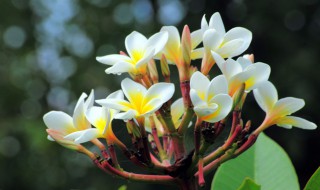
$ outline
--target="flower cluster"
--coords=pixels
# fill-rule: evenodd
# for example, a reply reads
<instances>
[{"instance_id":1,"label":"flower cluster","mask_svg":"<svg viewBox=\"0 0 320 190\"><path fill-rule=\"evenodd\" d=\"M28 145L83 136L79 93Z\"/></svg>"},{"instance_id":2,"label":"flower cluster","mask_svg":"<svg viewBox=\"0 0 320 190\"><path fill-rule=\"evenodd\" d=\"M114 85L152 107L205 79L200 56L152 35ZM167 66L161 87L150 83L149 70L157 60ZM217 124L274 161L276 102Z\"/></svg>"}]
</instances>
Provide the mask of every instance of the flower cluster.
<instances>
[{"instance_id":1,"label":"flower cluster","mask_svg":"<svg viewBox=\"0 0 320 190\"><path fill-rule=\"evenodd\" d=\"M84 92L80 97L77 103L72 117L60 111L52 111L44 115L43 119L47 127L48 139L53 140L64 146L86 154L94 160L98 160L97 165L108 172L126 178L126 174L121 167L117 160L113 145L117 145L132 162L142 167L152 168L164 175L153 175L131 174L130 179L148 181L149 177L157 182L175 180L185 177L195 176L199 178L199 185L203 185L203 173L213 170L212 164L214 160L219 158L214 154L209 154L206 158L207 149L219 135L227 120L232 117L229 137L222 147L225 152L232 150L234 155L240 154L252 145L260 132L273 125L288 128L293 126L305 129L313 129L317 127L313 122L290 115L304 106L304 100L290 97L278 99L277 90L269 80L271 69L268 64L254 61L253 53L241 56L236 59L232 58L242 54L249 46L253 37L250 31L241 27L236 27L226 32L223 22L219 13L214 13L208 23L204 15L201 22L201 28L191 33L188 26L184 27L181 37L177 28L173 26L165 26L157 33L148 38L140 33L135 31L128 35L125 40L126 52L98 57L97 61L110 66L104 71L108 74L115 74L128 73L131 78L125 78L121 83L121 89L111 94L104 99L97 100L94 106L94 91L88 97ZM242 107L247 96L252 90L259 107L267 113L263 123L250 133L251 122L244 123L241 117ZM133 150L129 150L113 133L112 124L113 119L123 120L133 143ZM179 73L181 97L174 100L179 93L170 79L170 69L168 64L176 65ZM185 133L192 126L194 130L194 151L188 151L185 146ZM105 161L103 161L80 144L90 141L100 148ZM214 64L216 64L222 75L210 77ZM164 82L159 82L159 75L156 63L160 64ZM192 64L194 59L202 59L201 66L198 71L197 65ZM106 139L108 150L106 150L105 145L97 139Z\"/></svg>"}]
</instances>

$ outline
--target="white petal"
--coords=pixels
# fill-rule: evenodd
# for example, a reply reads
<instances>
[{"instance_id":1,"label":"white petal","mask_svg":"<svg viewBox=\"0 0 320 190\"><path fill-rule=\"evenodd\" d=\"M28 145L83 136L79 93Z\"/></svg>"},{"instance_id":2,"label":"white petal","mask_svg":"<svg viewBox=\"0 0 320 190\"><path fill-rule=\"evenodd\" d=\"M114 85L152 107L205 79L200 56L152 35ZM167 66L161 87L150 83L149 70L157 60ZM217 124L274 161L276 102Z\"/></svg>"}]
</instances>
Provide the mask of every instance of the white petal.
<instances>
[{"instance_id":1,"label":"white petal","mask_svg":"<svg viewBox=\"0 0 320 190\"><path fill-rule=\"evenodd\" d=\"M203 15L201 22L201 29L203 33L209 28L209 26L207 21L205 17L207 15Z\"/></svg>"},{"instance_id":2,"label":"white petal","mask_svg":"<svg viewBox=\"0 0 320 190\"><path fill-rule=\"evenodd\" d=\"M217 50L218 46L219 47L223 40L223 36L217 32L217 31L213 29L206 30L203 36L203 45L205 49L212 50Z\"/></svg>"},{"instance_id":3,"label":"white petal","mask_svg":"<svg viewBox=\"0 0 320 190\"><path fill-rule=\"evenodd\" d=\"M220 71L222 67L225 62L224 58L219 55L219 54L214 51L211 51L212 56L215 61L220 69Z\"/></svg>"},{"instance_id":4,"label":"white petal","mask_svg":"<svg viewBox=\"0 0 320 190\"><path fill-rule=\"evenodd\" d=\"M148 48L152 47L155 51L154 50L154 55L160 52L165 46L168 40L169 34L168 36L168 32L164 31L157 33L150 37L148 40L146 47Z\"/></svg>"},{"instance_id":5,"label":"white petal","mask_svg":"<svg viewBox=\"0 0 320 190\"><path fill-rule=\"evenodd\" d=\"M86 112L86 116L87 118L93 126L94 125L98 130L102 132L105 131L106 127L110 126L109 125L109 122L111 122L110 113L108 109L109 108L103 107L99 107L93 106Z\"/></svg>"},{"instance_id":6,"label":"white petal","mask_svg":"<svg viewBox=\"0 0 320 190\"><path fill-rule=\"evenodd\" d=\"M56 141L49 135L47 135L47 139L51 141Z\"/></svg>"},{"instance_id":7,"label":"white petal","mask_svg":"<svg viewBox=\"0 0 320 190\"><path fill-rule=\"evenodd\" d=\"M139 32L134 31L128 35L125 40L125 45L129 55L130 55L131 59L133 57L133 53L136 51L141 52L145 51L147 40L147 38Z\"/></svg>"},{"instance_id":8,"label":"white petal","mask_svg":"<svg viewBox=\"0 0 320 190\"><path fill-rule=\"evenodd\" d=\"M97 102L98 104L106 107L109 108L121 111L128 111L128 110L133 108L131 104L128 101L120 99L116 99L108 98L109 99L104 99L96 100L96 104Z\"/></svg>"},{"instance_id":9,"label":"white petal","mask_svg":"<svg viewBox=\"0 0 320 190\"><path fill-rule=\"evenodd\" d=\"M180 98L178 99L174 102L172 103L171 108L171 114L173 122L175 123L180 119L184 112L184 105L183 100L184 99Z\"/></svg>"},{"instance_id":10,"label":"white petal","mask_svg":"<svg viewBox=\"0 0 320 190\"><path fill-rule=\"evenodd\" d=\"M190 91L190 97L192 102L194 106L202 106L206 105L206 102L204 100L200 98L196 90L192 89Z\"/></svg>"},{"instance_id":11,"label":"white petal","mask_svg":"<svg viewBox=\"0 0 320 190\"><path fill-rule=\"evenodd\" d=\"M217 104L218 106L218 107L217 111L212 114L209 115L202 119L205 120L205 121L213 123L219 121L227 116L231 110L233 102L232 98L229 95L225 94L219 94L217 95L211 99L209 103L212 104Z\"/></svg>"},{"instance_id":12,"label":"white petal","mask_svg":"<svg viewBox=\"0 0 320 190\"><path fill-rule=\"evenodd\" d=\"M225 41L231 41L236 39L240 39L244 42L241 47L240 47L235 51L233 52L233 56L235 56L239 55L245 51L249 46L252 40L252 33L248 30L244 28L240 27L235 27L227 32L224 38Z\"/></svg>"},{"instance_id":13,"label":"white petal","mask_svg":"<svg viewBox=\"0 0 320 190\"><path fill-rule=\"evenodd\" d=\"M85 116L86 107L85 106L84 99L88 96L84 93L83 92L79 99L76 105L73 115L73 121L74 127L78 129L78 130L82 130L87 129L91 127L89 122L87 120Z\"/></svg>"},{"instance_id":14,"label":"white petal","mask_svg":"<svg viewBox=\"0 0 320 190\"><path fill-rule=\"evenodd\" d=\"M226 62L219 67L221 71L225 76L229 82L230 83L231 78L238 74L242 72L242 68L239 63L235 61L232 59L227 59Z\"/></svg>"},{"instance_id":15,"label":"white petal","mask_svg":"<svg viewBox=\"0 0 320 190\"><path fill-rule=\"evenodd\" d=\"M191 33L191 48L192 50L196 48L202 41L203 37L203 33L201 29L197 30Z\"/></svg>"},{"instance_id":16,"label":"white petal","mask_svg":"<svg viewBox=\"0 0 320 190\"><path fill-rule=\"evenodd\" d=\"M250 78L245 81L246 86L245 86L247 91L253 90L254 89L258 87L259 85L268 80L271 72L271 70L270 66L264 63L262 63L258 62L258 63L253 64L246 68L249 70L251 66L253 68L254 72L250 77Z\"/></svg>"},{"instance_id":17,"label":"white petal","mask_svg":"<svg viewBox=\"0 0 320 190\"><path fill-rule=\"evenodd\" d=\"M239 57L236 61L241 65L242 69L243 70L244 70L249 66L253 64L249 59L243 57Z\"/></svg>"},{"instance_id":18,"label":"white petal","mask_svg":"<svg viewBox=\"0 0 320 190\"><path fill-rule=\"evenodd\" d=\"M244 43L245 42L241 39L236 39L234 40L223 43L225 44L215 51L219 54L224 58L230 58L239 55L239 51L238 49L242 47Z\"/></svg>"},{"instance_id":19,"label":"white petal","mask_svg":"<svg viewBox=\"0 0 320 190\"><path fill-rule=\"evenodd\" d=\"M219 75L212 79L208 87L205 100L208 101L216 95L219 94L227 94L228 92L228 84L227 80L224 75Z\"/></svg>"},{"instance_id":20,"label":"white petal","mask_svg":"<svg viewBox=\"0 0 320 190\"><path fill-rule=\"evenodd\" d=\"M219 106L215 104L210 107L206 106L195 106L194 109L195 112L198 117L202 117L201 118L209 115L212 114L217 111L218 107Z\"/></svg>"},{"instance_id":21,"label":"white petal","mask_svg":"<svg viewBox=\"0 0 320 190\"><path fill-rule=\"evenodd\" d=\"M318 126L314 123L299 117L291 116L287 116L282 118L277 121L277 125L289 125L304 129L308 129L310 130L318 128L316 127Z\"/></svg>"},{"instance_id":22,"label":"white petal","mask_svg":"<svg viewBox=\"0 0 320 190\"><path fill-rule=\"evenodd\" d=\"M269 112L270 112L273 107L278 100L278 95L277 91L275 87L271 82L267 81L263 83L259 86L259 87L253 90L254 95L255 99L262 110L263 110L268 113Z\"/></svg>"},{"instance_id":23,"label":"white petal","mask_svg":"<svg viewBox=\"0 0 320 190\"><path fill-rule=\"evenodd\" d=\"M168 32L169 37L168 40L167 45L166 43L166 48L170 49L172 51L177 51L179 49L180 45L180 36L179 32L177 28L173 26L163 26L160 31L164 31Z\"/></svg>"},{"instance_id":24,"label":"white petal","mask_svg":"<svg viewBox=\"0 0 320 190\"><path fill-rule=\"evenodd\" d=\"M142 101L147 91L147 89L142 85L136 82L135 82L128 78L122 80L121 85L123 91L128 100L132 103L138 101L137 97L138 98L142 100L139 101Z\"/></svg>"},{"instance_id":25,"label":"white petal","mask_svg":"<svg viewBox=\"0 0 320 190\"><path fill-rule=\"evenodd\" d=\"M104 71L108 74L119 74L127 72L132 72L136 69L135 68L131 63L125 62L118 62Z\"/></svg>"},{"instance_id":26,"label":"white petal","mask_svg":"<svg viewBox=\"0 0 320 190\"><path fill-rule=\"evenodd\" d=\"M130 60L130 58L129 57L125 55L116 54L112 54L110 55L98 57L96 57L96 60L104 64L111 65L113 65L117 63L118 62L125 62Z\"/></svg>"},{"instance_id":27,"label":"white petal","mask_svg":"<svg viewBox=\"0 0 320 190\"><path fill-rule=\"evenodd\" d=\"M204 53L204 48L202 47L203 48L198 48L194 50L191 51L191 59L193 60L197 59L201 59L203 57Z\"/></svg>"},{"instance_id":28,"label":"white petal","mask_svg":"<svg viewBox=\"0 0 320 190\"><path fill-rule=\"evenodd\" d=\"M155 53L155 49L152 47L151 47L147 49L142 58L138 61L136 63L135 67L136 69L146 65L152 58L153 57Z\"/></svg>"},{"instance_id":29,"label":"white petal","mask_svg":"<svg viewBox=\"0 0 320 190\"><path fill-rule=\"evenodd\" d=\"M273 115L269 117L281 117L289 115L299 110L303 107L304 107L305 103L303 99L295 98L291 97L287 97L279 100L274 106L270 115Z\"/></svg>"},{"instance_id":30,"label":"white petal","mask_svg":"<svg viewBox=\"0 0 320 190\"><path fill-rule=\"evenodd\" d=\"M90 141L99 137L101 137L101 135L97 129L92 128L90 129L85 130L81 131L78 131L74 133L68 134L70 135L65 136L65 139L71 140L75 140L73 141L78 144L83 143Z\"/></svg>"},{"instance_id":31,"label":"white petal","mask_svg":"<svg viewBox=\"0 0 320 190\"><path fill-rule=\"evenodd\" d=\"M209 24L209 28L212 29L212 28L216 30L222 35L226 34L225 33L225 28L223 22L219 13L217 12L213 14L210 19Z\"/></svg>"},{"instance_id":32,"label":"white petal","mask_svg":"<svg viewBox=\"0 0 320 190\"><path fill-rule=\"evenodd\" d=\"M158 83L153 85L147 90L147 91L144 97L143 101L143 105L147 104L147 103L156 98L157 98L161 99L163 103L167 102L173 95L175 90L174 85L171 83Z\"/></svg>"},{"instance_id":33,"label":"white petal","mask_svg":"<svg viewBox=\"0 0 320 190\"><path fill-rule=\"evenodd\" d=\"M128 120L132 119L136 117L138 113L134 110L128 110L127 112L119 113L118 113L113 117L116 119Z\"/></svg>"},{"instance_id":34,"label":"white petal","mask_svg":"<svg viewBox=\"0 0 320 190\"><path fill-rule=\"evenodd\" d=\"M85 111L87 108L88 110L88 108L93 106L94 102L94 90L92 89L87 99L84 104Z\"/></svg>"},{"instance_id":35,"label":"white petal","mask_svg":"<svg viewBox=\"0 0 320 190\"><path fill-rule=\"evenodd\" d=\"M204 100L205 98L206 91L208 87L210 82L208 78L201 73L201 72L198 71L192 74L190 81L190 88L195 90L201 99Z\"/></svg>"},{"instance_id":36,"label":"white petal","mask_svg":"<svg viewBox=\"0 0 320 190\"><path fill-rule=\"evenodd\" d=\"M106 99L122 99L123 100L124 99L124 95L122 91L123 90L118 90L114 92L109 95L108 95Z\"/></svg>"},{"instance_id":37,"label":"white petal","mask_svg":"<svg viewBox=\"0 0 320 190\"><path fill-rule=\"evenodd\" d=\"M165 103L162 99L158 98L155 98L153 99L143 106L141 115L145 116L149 116L151 114L155 112Z\"/></svg>"},{"instance_id":38,"label":"white petal","mask_svg":"<svg viewBox=\"0 0 320 190\"><path fill-rule=\"evenodd\" d=\"M43 116L43 119L45 124L49 129L53 129L60 132L64 134L68 134L77 130L76 129L75 127L74 129L72 117L65 113L60 111L51 111L49 112Z\"/></svg>"}]
</instances>

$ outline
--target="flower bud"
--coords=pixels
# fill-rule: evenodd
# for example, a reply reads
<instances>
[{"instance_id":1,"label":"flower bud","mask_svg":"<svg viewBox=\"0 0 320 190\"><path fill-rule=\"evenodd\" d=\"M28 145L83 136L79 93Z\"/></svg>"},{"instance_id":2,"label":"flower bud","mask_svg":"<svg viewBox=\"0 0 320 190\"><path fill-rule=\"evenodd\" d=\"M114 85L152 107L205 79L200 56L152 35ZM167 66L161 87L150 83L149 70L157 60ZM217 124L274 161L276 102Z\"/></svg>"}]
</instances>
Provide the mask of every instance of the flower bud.
<instances>
[{"instance_id":1,"label":"flower bud","mask_svg":"<svg viewBox=\"0 0 320 190\"><path fill-rule=\"evenodd\" d=\"M152 59L151 59L148 64L148 68L152 82L154 83L158 83L158 73L156 65L154 60Z\"/></svg>"},{"instance_id":2,"label":"flower bud","mask_svg":"<svg viewBox=\"0 0 320 190\"><path fill-rule=\"evenodd\" d=\"M162 74L165 80L165 82L170 82L170 71L168 63L166 58L165 55L162 55L160 62Z\"/></svg>"},{"instance_id":3,"label":"flower bud","mask_svg":"<svg viewBox=\"0 0 320 190\"><path fill-rule=\"evenodd\" d=\"M243 102L242 104L242 98L244 94L245 90L245 83L242 83L241 87L239 88L238 89L234 94L233 97L233 109L236 110L241 110Z\"/></svg>"},{"instance_id":4,"label":"flower bud","mask_svg":"<svg viewBox=\"0 0 320 190\"><path fill-rule=\"evenodd\" d=\"M190 65L191 59L191 38L189 26L185 25L182 33L181 44L182 52L182 56L184 64L189 65Z\"/></svg>"}]
</instances>

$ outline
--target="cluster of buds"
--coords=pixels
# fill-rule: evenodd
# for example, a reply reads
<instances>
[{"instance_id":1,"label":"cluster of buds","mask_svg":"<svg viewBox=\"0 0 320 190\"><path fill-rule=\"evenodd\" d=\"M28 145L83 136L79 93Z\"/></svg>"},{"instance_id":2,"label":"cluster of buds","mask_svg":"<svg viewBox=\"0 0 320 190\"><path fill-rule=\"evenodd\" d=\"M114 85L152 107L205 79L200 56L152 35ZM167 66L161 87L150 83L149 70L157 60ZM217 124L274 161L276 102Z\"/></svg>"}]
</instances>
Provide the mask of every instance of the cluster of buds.
<instances>
[{"instance_id":1,"label":"cluster of buds","mask_svg":"<svg viewBox=\"0 0 320 190\"><path fill-rule=\"evenodd\" d=\"M163 184L177 184L183 189L194 189L205 184L204 176L215 169L222 163L239 155L252 146L260 133L272 125L288 128L293 126L305 129L313 129L317 127L313 122L290 115L305 106L302 99L289 97L278 100L277 90L272 83L268 81L271 70L269 65L261 62L254 62L254 54L241 56L235 60L231 58L241 55L249 46L253 37L250 31L241 27L236 27L226 32L225 28L219 13L214 13L208 23L204 15L201 24L201 28L191 33L188 26L184 27L181 37L176 27L172 26L165 26L157 33L148 38L138 32L133 32L126 37L125 42L126 52L98 57L98 61L111 67L106 69L106 74L117 74L128 73L131 78L125 78L121 83L121 90L112 93L104 99L96 100L94 106L94 91L88 97L84 92L80 97L74 109L73 118L64 112L52 111L44 115L44 121L47 127L48 139L54 141L68 148L88 155L100 169L112 175L132 180ZM242 108L247 95L252 91L258 104L266 113L264 121L256 127L251 127L251 120L244 122L242 118ZM126 171L118 161L115 148L119 148L132 163L146 169L148 173L140 174ZM181 98L174 100L175 87L170 78L170 64L177 67L179 75ZM132 145L127 145L117 138L113 131L112 127L127 127L128 136L132 141ZM225 128L230 131L228 136L223 144L212 152L207 151ZM194 148L187 150L185 140L186 130L194 130ZM90 141L101 150L101 154L94 153L85 148L83 144ZM222 74L211 78L210 74L215 63ZM112 120L124 120L125 126L113 126ZM192 60L202 59L201 66L198 71L197 65L192 65ZM225 126L230 119L231 127ZM159 74L157 68L162 68ZM101 142L102 138L107 143ZM199 47L202 41L203 47ZM165 81L160 82L160 78Z\"/></svg>"}]
</instances>

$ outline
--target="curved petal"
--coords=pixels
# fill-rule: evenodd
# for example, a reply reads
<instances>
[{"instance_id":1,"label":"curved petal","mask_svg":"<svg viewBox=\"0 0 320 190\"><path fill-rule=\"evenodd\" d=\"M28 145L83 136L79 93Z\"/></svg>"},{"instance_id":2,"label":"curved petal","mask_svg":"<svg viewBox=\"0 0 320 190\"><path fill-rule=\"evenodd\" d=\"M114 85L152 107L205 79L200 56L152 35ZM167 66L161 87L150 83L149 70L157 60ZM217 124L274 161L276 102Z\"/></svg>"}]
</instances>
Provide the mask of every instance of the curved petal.
<instances>
[{"instance_id":1,"label":"curved petal","mask_svg":"<svg viewBox=\"0 0 320 190\"><path fill-rule=\"evenodd\" d=\"M159 109L165 102L161 99L159 98L155 98L153 99L143 106L142 111L140 114L144 116L147 116L153 113Z\"/></svg>"},{"instance_id":2,"label":"curved petal","mask_svg":"<svg viewBox=\"0 0 320 190\"><path fill-rule=\"evenodd\" d=\"M201 72L198 71L192 74L190 81L190 88L195 90L199 96L202 100L205 100L205 97L206 91L208 87L210 82L208 78L201 73Z\"/></svg>"},{"instance_id":3,"label":"curved petal","mask_svg":"<svg viewBox=\"0 0 320 190\"><path fill-rule=\"evenodd\" d=\"M160 31L167 31L169 36L168 35L168 40L166 45L164 49L165 53L170 55L166 55L167 59L169 59L169 57L174 59L179 55L180 51L180 36L179 32L177 28L173 26L163 26Z\"/></svg>"},{"instance_id":4,"label":"curved petal","mask_svg":"<svg viewBox=\"0 0 320 190\"><path fill-rule=\"evenodd\" d=\"M127 98L131 104L135 104L137 107L141 107L140 106L147 91L147 89L142 85L136 82L135 82L128 78L126 78L121 82L121 86L124 93Z\"/></svg>"},{"instance_id":5,"label":"curved petal","mask_svg":"<svg viewBox=\"0 0 320 190\"><path fill-rule=\"evenodd\" d=\"M215 50L219 47L223 40L223 36L214 29L209 29L208 31L207 29L203 35L203 45L205 49L211 50Z\"/></svg>"},{"instance_id":6,"label":"curved petal","mask_svg":"<svg viewBox=\"0 0 320 190\"><path fill-rule=\"evenodd\" d=\"M127 62L117 62L117 63L110 67L105 70L106 73L109 74L120 74L126 72L131 72L135 70L135 68L131 63Z\"/></svg>"},{"instance_id":7,"label":"curved petal","mask_svg":"<svg viewBox=\"0 0 320 190\"><path fill-rule=\"evenodd\" d=\"M204 33L207 29L208 31L209 26L205 16L207 15L204 14L201 21L201 31Z\"/></svg>"},{"instance_id":8,"label":"curved petal","mask_svg":"<svg viewBox=\"0 0 320 190\"><path fill-rule=\"evenodd\" d=\"M281 117L289 115L301 109L305 104L304 100L302 99L290 97L285 97L287 98L283 98L277 101L272 110L269 114L271 115L269 116L273 118L277 117Z\"/></svg>"},{"instance_id":9,"label":"curved petal","mask_svg":"<svg viewBox=\"0 0 320 190\"><path fill-rule=\"evenodd\" d=\"M225 76L228 81L229 79L229 84L230 82L232 77L233 77L238 74L242 72L242 68L239 63L235 61L232 59L227 59L225 63L220 66L222 67L219 67L221 71Z\"/></svg>"},{"instance_id":10,"label":"curved petal","mask_svg":"<svg viewBox=\"0 0 320 190\"><path fill-rule=\"evenodd\" d=\"M206 105L206 102L202 99L200 98L196 90L192 89L190 91L190 97L193 105L196 106L202 106Z\"/></svg>"},{"instance_id":11,"label":"curved petal","mask_svg":"<svg viewBox=\"0 0 320 190\"><path fill-rule=\"evenodd\" d=\"M243 57L239 57L236 61L241 65L242 69L243 70L244 70L249 66L253 64L249 59Z\"/></svg>"},{"instance_id":12,"label":"curved petal","mask_svg":"<svg viewBox=\"0 0 320 190\"><path fill-rule=\"evenodd\" d=\"M114 118L116 119L129 120L135 118L137 115L138 117L138 115L137 111L130 109L132 110L125 111L127 112L119 113L115 114Z\"/></svg>"},{"instance_id":13,"label":"curved petal","mask_svg":"<svg viewBox=\"0 0 320 190\"><path fill-rule=\"evenodd\" d=\"M107 98L109 99L104 99L96 100L96 104L97 102L98 104L106 107L109 108L121 111L127 111L134 108L134 105L133 105L129 102L125 100L119 99Z\"/></svg>"},{"instance_id":14,"label":"curved petal","mask_svg":"<svg viewBox=\"0 0 320 190\"><path fill-rule=\"evenodd\" d=\"M194 109L195 112L198 117L203 118L207 116L212 114L217 111L218 107L219 106L215 104L210 107L206 106L195 106Z\"/></svg>"},{"instance_id":15,"label":"curved petal","mask_svg":"<svg viewBox=\"0 0 320 190\"><path fill-rule=\"evenodd\" d=\"M116 54L112 54L110 55L98 57L96 57L96 60L101 63L109 65L113 65L117 63L118 62L126 62L130 60L130 58L129 57L125 55Z\"/></svg>"},{"instance_id":16,"label":"curved petal","mask_svg":"<svg viewBox=\"0 0 320 190\"><path fill-rule=\"evenodd\" d=\"M230 41L226 42L224 41L222 46L215 51L222 56L224 58L229 58L240 55L238 54L239 50L238 49L242 47L245 42L241 39L237 39Z\"/></svg>"},{"instance_id":17,"label":"curved petal","mask_svg":"<svg viewBox=\"0 0 320 190\"><path fill-rule=\"evenodd\" d=\"M99 137L101 137L101 135L97 129L91 128L92 129L87 129L82 131L78 131L70 134L64 137L66 139L70 140L74 140L75 143L79 144L84 143L90 141Z\"/></svg>"},{"instance_id":18,"label":"curved petal","mask_svg":"<svg viewBox=\"0 0 320 190\"><path fill-rule=\"evenodd\" d=\"M142 105L144 105L156 98L157 98L161 99L163 103L167 102L173 95L175 90L175 88L173 84L171 83L159 83L152 85L147 91L144 97Z\"/></svg>"},{"instance_id":19,"label":"curved petal","mask_svg":"<svg viewBox=\"0 0 320 190\"><path fill-rule=\"evenodd\" d=\"M85 110L93 106L94 102L94 90L92 89L87 99L84 104L84 106Z\"/></svg>"},{"instance_id":20,"label":"curved petal","mask_svg":"<svg viewBox=\"0 0 320 190\"><path fill-rule=\"evenodd\" d=\"M302 118L293 116L287 116L282 118L278 120L277 121L276 125L288 125L297 127L302 129L306 129L310 130L318 128L316 127L318 126L314 123Z\"/></svg>"},{"instance_id":21,"label":"curved petal","mask_svg":"<svg viewBox=\"0 0 320 190\"><path fill-rule=\"evenodd\" d=\"M154 50L154 55L160 52L165 46L167 42L169 37L168 32L164 31L161 31L151 36L148 40L146 46L146 48L148 48L152 47L155 51Z\"/></svg>"},{"instance_id":22,"label":"curved petal","mask_svg":"<svg viewBox=\"0 0 320 190\"><path fill-rule=\"evenodd\" d=\"M98 129L101 134L104 134L105 131L111 121L110 113L108 108L104 107L99 107L93 106L95 107L92 107L86 112L86 116L87 118L90 122L93 125Z\"/></svg>"},{"instance_id":23,"label":"curved petal","mask_svg":"<svg viewBox=\"0 0 320 190\"><path fill-rule=\"evenodd\" d=\"M227 94L228 92L228 83L226 77L222 75L219 75L212 79L209 85L206 93L206 97L205 100L208 101L216 95L219 94Z\"/></svg>"},{"instance_id":24,"label":"curved petal","mask_svg":"<svg viewBox=\"0 0 320 190\"><path fill-rule=\"evenodd\" d=\"M203 33L201 29L197 30L191 33L191 48L192 50L196 48L202 41L203 37Z\"/></svg>"},{"instance_id":25,"label":"curved petal","mask_svg":"<svg viewBox=\"0 0 320 190\"><path fill-rule=\"evenodd\" d=\"M225 94L220 94L218 95L217 95L210 100L210 104L212 104L214 103L218 105L218 107L217 111L203 118L201 118L205 121L212 123L219 121L224 118L228 115L232 108L233 101L231 97L229 95Z\"/></svg>"},{"instance_id":26,"label":"curved petal","mask_svg":"<svg viewBox=\"0 0 320 190\"><path fill-rule=\"evenodd\" d=\"M151 60L155 53L155 49L152 47L151 47L147 49L142 58L135 63L135 68L137 69L143 66L147 65L147 63Z\"/></svg>"},{"instance_id":27,"label":"curved petal","mask_svg":"<svg viewBox=\"0 0 320 190\"><path fill-rule=\"evenodd\" d=\"M253 90L254 95L255 99L262 110L263 110L268 113L268 112L272 111L271 110L278 100L278 95L277 91L275 87L271 82L267 81L263 83L259 86L259 87Z\"/></svg>"},{"instance_id":28,"label":"curved petal","mask_svg":"<svg viewBox=\"0 0 320 190\"><path fill-rule=\"evenodd\" d=\"M138 32L136 31L134 31L128 35L125 40L125 46L131 58L134 57L134 52L139 51L137 52L145 51L147 40L147 38L145 36Z\"/></svg>"},{"instance_id":29,"label":"curved petal","mask_svg":"<svg viewBox=\"0 0 320 190\"><path fill-rule=\"evenodd\" d=\"M198 48L194 50L191 51L191 59L193 60L198 59L202 59L202 58L204 54L204 48L202 47L203 48Z\"/></svg>"},{"instance_id":30,"label":"curved petal","mask_svg":"<svg viewBox=\"0 0 320 190\"><path fill-rule=\"evenodd\" d=\"M174 102L172 103L171 108L171 113L172 119L174 123L178 122L179 118L180 119L184 112L184 105L183 100L184 99L180 98L178 99Z\"/></svg>"},{"instance_id":31,"label":"curved petal","mask_svg":"<svg viewBox=\"0 0 320 190\"><path fill-rule=\"evenodd\" d=\"M87 129L91 127L89 122L87 120L85 116L85 111L86 111L84 99L87 97L87 94L83 93L82 94L79 99L74 110L73 117L73 121L74 127L78 129L78 130L82 130Z\"/></svg>"},{"instance_id":32,"label":"curved petal","mask_svg":"<svg viewBox=\"0 0 320 190\"><path fill-rule=\"evenodd\" d=\"M222 35L226 34L225 33L225 28L219 12L217 12L213 14L210 19L209 23L209 27L210 29L212 28L216 30L218 30L216 31Z\"/></svg>"},{"instance_id":33,"label":"curved petal","mask_svg":"<svg viewBox=\"0 0 320 190\"><path fill-rule=\"evenodd\" d=\"M224 39L227 43L227 41L232 41L236 39L241 39L243 42L242 46L237 49L237 50L233 52L233 56L235 56L239 55L245 51L249 46L252 40L252 33L247 29L240 27L235 27L230 30L225 34Z\"/></svg>"},{"instance_id":34,"label":"curved petal","mask_svg":"<svg viewBox=\"0 0 320 190\"><path fill-rule=\"evenodd\" d=\"M106 99L124 99L124 95L122 90L118 90L114 92L109 95L108 95Z\"/></svg>"},{"instance_id":35,"label":"curved petal","mask_svg":"<svg viewBox=\"0 0 320 190\"><path fill-rule=\"evenodd\" d=\"M64 134L65 135L70 133L76 131L76 128L74 128L73 123L72 117L65 113L60 111L51 111L47 113L42 117L46 126L50 129L52 129L60 132Z\"/></svg>"},{"instance_id":36,"label":"curved petal","mask_svg":"<svg viewBox=\"0 0 320 190\"><path fill-rule=\"evenodd\" d=\"M211 54L216 63L220 69L221 71L221 67L222 69L224 62L225 64L225 59L220 56L219 54L214 51L211 51Z\"/></svg>"},{"instance_id":37,"label":"curved petal","mask_svg":"<svg viewBox=\"0 0 320 190\"><path fill-rule=\"evenodd\" d=\"M254 71L250 77L250 78L245 81L245 87L247 91L253 90L254 89L260 85L262 83L268 80L271 72L271 70L270 66L264 63L259 63L261 62L257 63L256 63L249 66L246 70L249 70L252 66L252 68Z\"/></svg>"}]
</instances>

